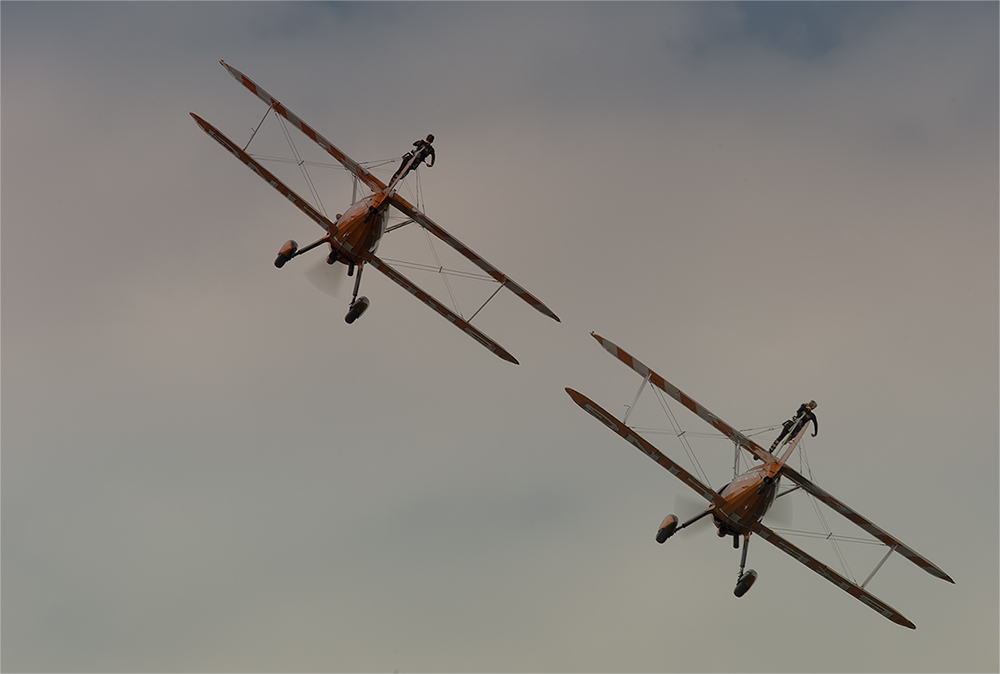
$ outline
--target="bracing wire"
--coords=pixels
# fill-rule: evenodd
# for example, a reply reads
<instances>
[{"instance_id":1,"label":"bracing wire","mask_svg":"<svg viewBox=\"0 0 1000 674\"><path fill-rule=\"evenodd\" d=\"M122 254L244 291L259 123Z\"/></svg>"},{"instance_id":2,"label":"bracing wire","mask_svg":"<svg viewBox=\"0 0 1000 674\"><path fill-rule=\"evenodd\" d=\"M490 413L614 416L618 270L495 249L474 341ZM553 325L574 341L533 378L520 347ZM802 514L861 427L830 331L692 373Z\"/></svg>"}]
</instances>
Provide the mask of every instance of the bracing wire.
<instances>
[{"instance_id":1,"label":"bracing wire","mask_svg":"<svg viewBox=\"0 0 1000 674\"><path fill-rule=\"evenodd\" d=\"M464 316L460 309L447 275L443 274L441 276L452 302L456 312L464 321ZM424 231L425 237L434 259L440 270L443 270L439 257L435 248L429 232L425 228Z\"/></svg>"},{"instance_id":2,"label":"bracing wire","mask_svg":"<svg viewBox=\"0 0 1000 674\"><path fill-rule=\"evenodd\" d=\"M328 215L317 190L306 168L305 163L298 151L283 119L281 116L277 116L283 133L295 158L297 164L303 176L312 196L324 215L328 217Z\"/></svg>"},{"instance_id":3,"label":"bracing wire","mask_svg":"<svg viewBox=\"0 0 1000 674\"><path fill-rule=\"evenodd\" d=\"M386 257L381 257L384 261L399 267L411 269L419 271L429 272L482 281L493 283L497 283L497 281L491 277L484 274L452 269L444 267L412 262Z\"/></svg>"},{"instance_id":4,"label":"bracing wire","mask_svg":"<svg viewBox=\"0 0 1000 674\"><path fill-rule=\"evenodd\" d=\"M259 155L250 155L259 161L290 164L294 164L299 167L310 193L323 214L328 217L325 207L307 168L317 168L347 170L344 166L338 164L303 160L283 119L276 114L283 134L290 148L294 158ZM456 313L464 319L464 315L459 306L457 298L447 276L453 276L496 283L495 279L487 275L478 273L445 268L442 264L429 232L424 230L425 236L436 266L386 258L385 261L401 267L440 274L444 283ZM413 184L402 183L413 189L412 194L419 211L424 209L422 186L419 171L413 171ZM378 169L396 162L396 158L359 162L366 169ZM251 143L261 125L259 123L251 137ZM413 221L409 221L386 230L390 231ZM476 314L486 305L484 304Z\"/></svg>"},{"instance_id":5,"label":"bracing wire","mask_svg":"<svg viewBox=\"0 0 1000 674\"><path fill-rule=\"evenodd\" d=\"M809 501L826 535L814 534L814 538L824 538L830 542L833 551L846 575L857 585L857 581L846 558L837 541L871 543L870 539L860 539L844 536L835 535L830 527L817 499L809 497ZM798 450L800 466L811 481L815 482L807 456L805 442L800 442ZM874 544L883 545L880 541Z\"/></svg>"},{"instance_id":6,"label":"bracing wire","mask_svg":"<svg viewBox=\"0 0 1000 674\"><path fill-rule=\"evenodd\" d=\"M882 542L870 539L833 534L825 534L804 530L800 530L770 526L772 530L792 536L825 540L838 541L847 543L868 545L884 547Z\"/></svg>"},{"instance_id":7,"label":"bracing wire","mask_svg":"<svg viewBox=\"0 0 1000 674\"><path fill-rule=\"evenodd\" d=\"M422 211L424 210L422 186L420 179L420 173L418 169L413 172L414 182L415 199L417 203L417 208ZM457 314L465 321L465 317L460 308L452 287L448 279L448 275L442 273L441 276L450 298L453 306ZM434 245L429 230L423 229L426 241L439 271L442 272L444 268Z\"/></svg>"},{"instance_id":8,"label":"bracing wire","mask_svg":"<svg viewBox=\"0 0 1000 674\"><path fill-rule=\"evenodd\" d=\"M701 480L707 485L712 486L686 436L685 432L682 430L664 396L659 389L651 385L654 392L672 427L690 460L692 461Z\"/></svg>"}]
</instances>

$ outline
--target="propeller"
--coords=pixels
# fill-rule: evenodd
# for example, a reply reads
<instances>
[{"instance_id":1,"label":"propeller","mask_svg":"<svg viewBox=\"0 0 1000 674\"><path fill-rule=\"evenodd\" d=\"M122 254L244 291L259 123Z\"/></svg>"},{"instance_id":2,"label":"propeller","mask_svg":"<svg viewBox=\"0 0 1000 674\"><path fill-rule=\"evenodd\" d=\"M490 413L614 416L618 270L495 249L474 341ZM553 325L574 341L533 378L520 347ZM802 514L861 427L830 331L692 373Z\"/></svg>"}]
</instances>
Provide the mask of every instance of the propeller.
<instances>
[{"instance_id":1,"label":"propeller","mask_svg":"<svg viewBox=\"0 0 1000 674\"><path fill-rule=\"evenodd\" d=\"M321 256L303 270L303 274L312 285L325 294L335 297L339 297L347 271L346 265L338 262L332 265L328 264L326 258Z\"/></svg>"}]
</instances>

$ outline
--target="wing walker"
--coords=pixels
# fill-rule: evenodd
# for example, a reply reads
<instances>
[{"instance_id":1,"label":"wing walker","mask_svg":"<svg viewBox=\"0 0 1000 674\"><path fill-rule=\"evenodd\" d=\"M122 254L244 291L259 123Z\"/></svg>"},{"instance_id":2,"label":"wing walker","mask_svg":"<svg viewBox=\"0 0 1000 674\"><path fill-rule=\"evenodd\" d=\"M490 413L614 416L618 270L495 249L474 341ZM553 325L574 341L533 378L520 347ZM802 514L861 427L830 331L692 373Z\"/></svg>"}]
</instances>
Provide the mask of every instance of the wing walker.
<instances>
[{"instance_id":1,"label":"wing walker","mask_svg":"<svg viewBox=\"0 0 1000 674\"><path fill-rule=\"evenodd\" d=\"M648 383L669 395L762 463L742 473L719 491L715 491L662 453L632 429L587 397L571 388L565 389L575 403L611 430L662 466L710 503L703 512L683 522L672 514L664 519L656 535L657 542L661 543L705 517L711 516L720 537L732 536L734 548L738 549L742 537L742 550L738 580L733 594L742 597L757 580L758 574L752 569L745 571L749 541L754 533L893 622L912 629L916 626L896 610L866 590L866 586L894 551L932 575L952 583L955 583L943 570L812 482L786 463L808 429L808 417L800 411L785 428L788 437L768 451L734 428L609 340L591 332L604 349L643 377L643 389ZM888 548L887 553L861 584L851 581L786 540L764 525L761 520L775 500L786 493L778 494L779 480L787 479L852 522ZM802 405L811 412L812 407Z\"/></svg>"},{"instance_id":2,"label":"wing walker","mask_svg":"<svg viewBox=\"0 0 1000 674\"><path fill-rule=\"evenodd\" d=\"M399 183L434 151L429 143L434 137L415 143L416 150L408 153L396 174L387 185L344 153L241 72L222 61L221 63L234 78L263 101L274 111L332 156L373 193L357 201L332 221L287 186L251 156L212 125L194 113L190 113L200 128L320 226L325 231L321 238L301 248L291 239L281 247L275 260L275 266L280 268L293 258L323 245L329 248L327 262L347 264L349 276L356 274L352 299L345 321L351 324L371 306L368 297L358 296L363 268L369 264L500 358L516 364L517 360L496 342L375 255L379 242L387 230L388 208L392 207L448 245L455 249L498 283L544 314L558 321L558 317L542 302L429 218L396 192Z\"/></svg>"}]
</instances>

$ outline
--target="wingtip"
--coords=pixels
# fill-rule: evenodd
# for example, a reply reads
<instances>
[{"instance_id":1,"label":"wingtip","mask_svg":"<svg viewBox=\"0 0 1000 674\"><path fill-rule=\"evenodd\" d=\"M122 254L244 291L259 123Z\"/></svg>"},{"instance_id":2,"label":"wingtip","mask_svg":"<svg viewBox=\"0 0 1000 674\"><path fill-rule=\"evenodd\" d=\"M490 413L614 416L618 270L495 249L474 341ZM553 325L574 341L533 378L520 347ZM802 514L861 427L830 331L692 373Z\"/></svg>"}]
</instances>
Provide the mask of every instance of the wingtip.
<instances>
[{"instance_id":1,"label":"wingtip","mask_svg":"<svg viewBox=\"0 0 1000 674\"><path fill-rule=\"evenodd\" d=\"M581 407L585 405L587 400L585 396L573 389L566 386L565 390L567 393L576 404Z\"/></svg>"}]
</instances>

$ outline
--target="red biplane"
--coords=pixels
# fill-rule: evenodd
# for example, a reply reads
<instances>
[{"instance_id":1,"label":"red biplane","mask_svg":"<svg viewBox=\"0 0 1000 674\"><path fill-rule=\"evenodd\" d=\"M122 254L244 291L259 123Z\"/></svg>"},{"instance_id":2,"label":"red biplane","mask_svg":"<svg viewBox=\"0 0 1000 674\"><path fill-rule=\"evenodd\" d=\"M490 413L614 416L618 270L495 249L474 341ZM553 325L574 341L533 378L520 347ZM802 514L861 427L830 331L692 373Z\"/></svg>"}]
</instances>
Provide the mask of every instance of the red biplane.
<instances>
[{"instance_id":1,"label":"red biplane","mask_svg":"<svg viewBox=\"0 0 1000 674\"><path fill-rule=\"evenodd\" d=\"M295 241L288 241L278 252L274 265L281 267L292 258L325 244L329 247L328 264L346 264L350 275L357 273L350 308L345 320L352 324L371 304L366 297L358 297L362 270L369 264L415 296L461 330L501 358L516 364L517 360L500 345L375 255L380 241L387 230L388 210L391 205L409 219L403 224L416 223L461 254L503 287L507 288L542 313L558 321L558 317L538 299L429 218L396 192L396 188L409 172L415 171L422 157L413 153L387 185L327 140L241 72L222 61L221 63L234 78L268 105L269 109L286 120L333 157L359 181L372 190L372 194L355 202L334 220L327 218L317 208L294 192L248 153L199 116L191 113L199 127L318 224L326 232L319 240L299 248Z\"/></svg>"},{"instance_id":2,"label":"red biplane","mask_svg":"<svg viewBox=\"0 0 1000 674\"><path fill-rule=\"evenodd\" d=\"M649 384L664 392L705 421L762 464L754 466L717 491L704 484L689 472L666 456L631 428L585 396L569 388L565 389L574 402L617 434L658 463L709 502L708 509L680 524L676 515L667 515L657 533L657 542L662 543L679 531L710 515L721 537L732 536L734 547L739 549L739 538L743 539L739 575L734 594L741 598L758 578L754 569L744 572L750 535L757 535L895 623L912 629L916 626L896 610L867 591L865 587L893 552L897 552L933 576L955 583L944 571L818 486L786 463L808 428L805 423L797 424L788 438L771 453L728 424L609 340L593 333L593 337L610 353L643 377L642 389ZM775 499L799 488L848 519L886 547L888 551L863 583L853 582L789 542L760 522ZM783 477L795 483L795 487L779 494L779 482Z\"/></svg>"}]
</instances>

